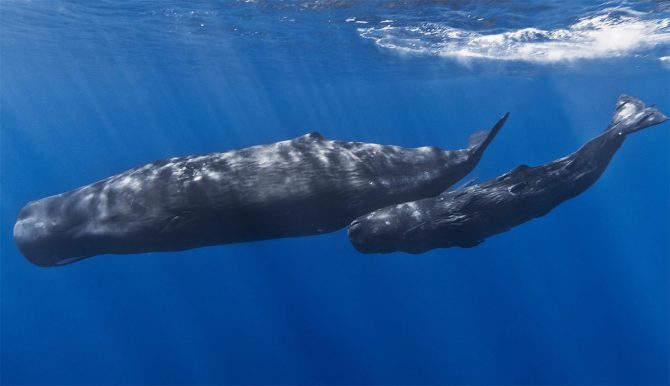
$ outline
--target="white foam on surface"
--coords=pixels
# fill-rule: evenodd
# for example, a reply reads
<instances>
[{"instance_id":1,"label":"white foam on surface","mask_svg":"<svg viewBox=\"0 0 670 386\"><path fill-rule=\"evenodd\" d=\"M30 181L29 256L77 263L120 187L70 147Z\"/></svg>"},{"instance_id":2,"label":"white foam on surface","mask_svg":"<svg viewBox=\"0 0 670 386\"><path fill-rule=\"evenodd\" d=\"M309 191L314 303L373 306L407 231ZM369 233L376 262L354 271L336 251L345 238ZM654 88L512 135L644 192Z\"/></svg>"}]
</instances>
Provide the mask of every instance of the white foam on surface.
<instances>
[{"instance_id":1,"label":"white foam on surface","mask_svg":"<svg viewBox=\"0 0 670 386\"><path fill-rule=\"evenodd\" d=\"M663 57L659 57L659 59L662 65L666 68L670 69L670 56L661 56Z\"/></svg>"},{"instance_id":2,"label":"white foam on surface","mask_svg":"<svg viewBox=\"0 0 670 386\"><path fill-rule=\"evenodd\" d=\"M397 26L389 24L357 29L362 38L372 39L379 46L402 53L439 56L467 61L476 58L494 60L517 61L540 63L552 63L591 59L623 57L642 53L655 48L670 45L670 18L663 18L650 13L644 13L625 8L607 8L597 14L581 18L567 27L548 30L532 27L496 33L477 32L452 27L443 23L427 22L413 25ZM664 63L668 61L668 55L660 58Z\"/></svg>"}]
</instances>

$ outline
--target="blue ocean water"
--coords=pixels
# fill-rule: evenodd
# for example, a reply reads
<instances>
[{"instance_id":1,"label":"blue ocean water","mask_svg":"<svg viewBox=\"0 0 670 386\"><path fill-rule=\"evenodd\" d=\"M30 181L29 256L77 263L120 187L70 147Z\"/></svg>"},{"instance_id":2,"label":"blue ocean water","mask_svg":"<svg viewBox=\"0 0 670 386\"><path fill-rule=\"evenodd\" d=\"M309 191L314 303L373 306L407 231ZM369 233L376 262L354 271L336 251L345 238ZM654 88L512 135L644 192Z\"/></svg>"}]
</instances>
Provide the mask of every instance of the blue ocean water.
<instances>
[{"instance_id":1,"label":"blue ocean water","mask_svg":"<svg viewBox=\"0 0 670 386\"><path fill-rule=\"evenodd\" d=\"M30 200L60 193L157 159L225 150L286 139L318 129L326 138L415 146L463 147L471 131L488 128L507 110L511 117L470 177L492 178L520 164L540 164L568 154L608 126L617 96L625 92L670 113L670 1L414 1L298 0L93 2L7 0L0 2L1 384L669 384L670 350L670 147L668 122L630 136L600 180L591 189L547 215L492 238L475 248L435 250L424 254L361 255L350 246L344 230L326 235L203 248L184 252L95 257L60 268L44 269L30 264L17 250L10 232L21 207Z\"/></svg>"}]
</instances>

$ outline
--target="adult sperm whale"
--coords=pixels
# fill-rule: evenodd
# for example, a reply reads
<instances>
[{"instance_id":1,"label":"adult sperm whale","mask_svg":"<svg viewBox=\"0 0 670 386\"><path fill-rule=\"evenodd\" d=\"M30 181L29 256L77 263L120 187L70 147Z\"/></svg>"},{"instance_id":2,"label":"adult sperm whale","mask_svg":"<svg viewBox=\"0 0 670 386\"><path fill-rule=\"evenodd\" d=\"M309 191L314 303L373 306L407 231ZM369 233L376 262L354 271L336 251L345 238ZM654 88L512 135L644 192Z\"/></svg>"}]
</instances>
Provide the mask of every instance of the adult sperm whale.
<instances>
[{"instance_id":1,"label":"adult sperm whale","mask_svg":"<svg viewBox=\"0 0 670 386\"><path fill-rule=\"evenodd\" d=\"M181 250L210 245L325 233L345 227L356 217L386 205L435 195L459 180L471 171L506 120L506 115L488 132L472 134L469 148L447 152L436 147L404 148L396 146L327 140L317 133L311 133L291 140L221 153L173 158L148 164L75 190L28 203L20 212L14 228L14 238L19 249L26 258L40 266L60 265L95 255L109 253L119 254Z\"/></svg>"},{"instance_id":2,"label":"adult sperm whale","mask_svg":"<svg viewBox=\"0 0 670 386\"><path fill-rule=\"evenodd\" d=\"M533 167L522 165L499 177L476 185L467 185L455 190L447 191L435 197L394 205L377 210L352 222L348 229L348 235L355 248L363 253L386 253L396 251L419 253L436 248L476 246L488 237L508 230L517 225L546 214L562 202L578 195L594 184L607 167L608 163L630 133L661 123L668 119L653 107L645 107L641 101L625 95L618 99L612 123L602 134L588 142L574 153L544 165Z\"/></svg>"}]
</instances>

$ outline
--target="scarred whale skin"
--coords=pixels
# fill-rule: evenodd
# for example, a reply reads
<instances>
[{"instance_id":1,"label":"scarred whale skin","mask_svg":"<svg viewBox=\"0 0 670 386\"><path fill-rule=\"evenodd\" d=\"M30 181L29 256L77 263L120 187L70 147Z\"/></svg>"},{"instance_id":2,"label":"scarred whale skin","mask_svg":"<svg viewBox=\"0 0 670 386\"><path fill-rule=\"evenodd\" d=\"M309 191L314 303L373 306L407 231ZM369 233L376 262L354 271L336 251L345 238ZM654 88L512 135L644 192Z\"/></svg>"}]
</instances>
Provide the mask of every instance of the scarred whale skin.
<instances>
[{"instance_id":1,"label":"scarred whale skin","mask_svg":"<svg viewBox=\"0 0 670 386\"><path fill-rule=\"evenodd\" d=\"M325 233L345 227L357 217L378 208L395 203L433 196L460 180L474 168L486 148L505 122L506 115L487 133L474 133L470 148L447 152L435 147L405 148L396 146L328 140L315 132L291 140L220 153L175 158L154 162L69 192L28 203L20 212L14 228L14 238L19 249L26 258L40 266L62 265L90 256L109 253L118 254L181 250L210 245Z\"/></svg>"},{"instance_id":2,"label":"scarred whale skin","mask_svg":"<svg viewBox=\"0 0 670 386\"><path fill-rule=\"evenodd\" d=\"M507 231L515 226L546 214L562 202L580 194L596 182L628 134L664 122L667 118L653 107L646 108L640 100L624 95L618 99L612 123L601 135L586 143L574 153L544 165L533 167L522 165L499 177L477 185L471 184L441 194L436 197L398 204L380 209L356 219L348 228L348 235L353 245L358 251L366 253L387 253L397 251L412 253L420 253L436 248L476 246L490 236Z\"/></svg>"}]
</instances>

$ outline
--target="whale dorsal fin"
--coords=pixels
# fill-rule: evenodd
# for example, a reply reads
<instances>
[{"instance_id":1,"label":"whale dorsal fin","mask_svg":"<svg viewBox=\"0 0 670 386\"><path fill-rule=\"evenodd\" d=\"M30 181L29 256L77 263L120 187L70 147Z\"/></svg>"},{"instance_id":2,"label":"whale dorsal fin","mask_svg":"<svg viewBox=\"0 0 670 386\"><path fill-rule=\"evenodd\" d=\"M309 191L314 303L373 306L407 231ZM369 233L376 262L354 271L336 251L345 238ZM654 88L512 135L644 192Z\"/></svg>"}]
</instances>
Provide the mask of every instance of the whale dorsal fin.
<instances>
[{"instance_id":1,"label":"whale dorsal fin","mask_svg":"<svg viewBox=\"0 0 670 386\"><path fill-rule=\"evenodd\" d=\"M511 171L512 174L520 174L524 173L531 168L530 167L530 166L526 164L520 164Z\"/></svg>"},{"instance_id":2,"label":"whale dorsal fin","mask_svg":"<svg viewBox=\"0 0 670 386\"><path fill-rule=\"evenodd\" d=\"M323 140L325 139L322 134L317 131L312 131L298 138L310 141L318 141Z\"/></svg>"},{"instance_id":3,"label":"whale dorsal fin","mask_svg":"<svg viewBox=\"0 0 670 386\"><path fill-rule=\"evenodd\" d=\"M521 164L516 167L510 171L496 178L496 181L502 181L511 177L515 177L523 174L532 167L525 164Z\"/></svg>"}]
</instances>

